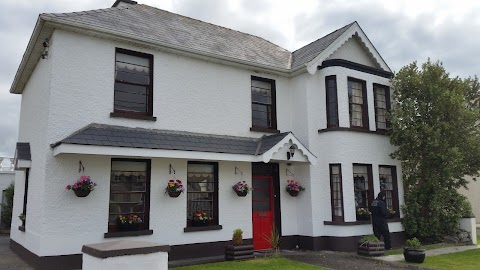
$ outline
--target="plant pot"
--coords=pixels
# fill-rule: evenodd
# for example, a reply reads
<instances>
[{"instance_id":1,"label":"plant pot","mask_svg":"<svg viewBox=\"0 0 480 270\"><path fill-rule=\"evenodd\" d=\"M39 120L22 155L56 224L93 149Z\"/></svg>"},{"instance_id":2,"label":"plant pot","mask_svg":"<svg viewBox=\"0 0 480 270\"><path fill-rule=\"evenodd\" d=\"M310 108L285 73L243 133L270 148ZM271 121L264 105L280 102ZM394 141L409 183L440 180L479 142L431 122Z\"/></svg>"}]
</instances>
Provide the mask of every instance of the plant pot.
<instances>
[{"instance_id":1,"label":"plant pot","mask_svg":"<svg viewBox=\"0 0 480 270\"><path fill-rule=\"evenodd\" d=\"M199 227L208 226L209 224L209 222L208 221L192 220L192 226L195 227Z\"/></svg>"},{"instance_id":2,"label":"plant pot","mask_svg":"<svg viewBox=\"0 0 480 270\"><path fill-rule=\"evenodd\" d=\"M252 245L243 245L237 246L231 245L227 245L225 249L225 260L230 261L234 260L238 260L253 259L254 257L254 246Z\"/></svg>"},{"instance_id":3,"label":"plant pot","mask_svg":"<svg viewBox=\"0 0 480 270\"><path fill-rule=\"evenodd\" d=\"M357 251L359 255L374 256L380 256L384 255L385 248L384 246L384 242L365 242L363 243L359 242L359 245Z\"/></svg>"},{"instance_id":4,"label":"plant pot","mask_svg":"<svg viewBox=\"0 0 480 270\"><path fill-rule=\"evenodd\" d=\"M73 189L74 192L77 197L84 197L88 196L91 191L91 190L75 189Z\"/></svg>"},{"instance_id":5,"label":"plant pot","mask_svg":"<svg viewBox=\"0 0 480 270\"><path fill-rule=\"evenodd\" d=\"M404 248L404 252L403 252L405 260L406 261L412 263L423 263L425 259L425 250L419 249Z\"/></svg>"},{"instance_id":6,"label":"plant pot","mask_svg":"<svg viewBox=\"0 0 480 270\"><path fill-rule=\"evenodd\" d=\"M391 219L395 218L395 214L387 213L386 217L387 219Z\"/></svg>"},{"instance_id":7,"label":"plant pot","mask_svg":"<svg viewBox=\"0 0 480 270\"><path fill-rule=\"evenodd\" d=\"M134 224L126 223L117 223L120 231L138 231L140 227L141 224L139 223L132 223Z\"/></svg>"},{"instance_id":8,"label":"plant pot","mask_svg":"<svg viewBox=\"0 0 480 270\"><path fill-rule=\"evenodd\" d=\"M356 217L357 220L370 220L370 215L368 214L363 214L361 215L357 214Z\"/></svg>"},{"instance_id":9,"label":"plant pot","mask_svg":"<svg viewBox=\"0 0 480 270\"><path fill-rule=\"evenodd\" d=\"M237 195L237 196L241 197L245 197L248 193L249 192L245 190L243 191L239 191L235 190L235 191Z\"/></svg>"},{"instance_id":10,"label":"plant pot","mask_svg":"<svg viewBox=\"0 0 480 270\"><path fill-rule=\"evenodd\" d=\"M297 197L299 193L299 191L291 190L287 190L287 192L291 195L289 196L296 197Z\"/></svg>"},{"instance_id":11,"label":"plant pot","mask_svg":"<svg viewBox=\"0 0 480 270\"><path fill-rule=\"evenodd\" d=\"M168 195L171 197L179 197L179 196L181 193L181 191L168 191Z\"/></svg>"}]
</instances>

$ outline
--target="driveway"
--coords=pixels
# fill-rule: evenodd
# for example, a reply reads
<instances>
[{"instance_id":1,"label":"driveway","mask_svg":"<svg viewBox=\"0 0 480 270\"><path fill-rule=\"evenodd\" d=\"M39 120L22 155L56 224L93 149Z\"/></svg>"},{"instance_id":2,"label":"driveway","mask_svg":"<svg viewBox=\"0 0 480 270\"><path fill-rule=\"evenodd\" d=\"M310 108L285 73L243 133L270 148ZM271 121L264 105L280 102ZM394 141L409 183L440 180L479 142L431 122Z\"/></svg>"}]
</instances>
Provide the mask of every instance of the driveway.
<instances>
[{"instance_id":1,"label":"driveway","mask_svg":"<svg viewBox=\"0 0 480 270\"><path fill-rule=\"evenodd\" d=\"M0 235L0 270L32 270L34 269L27 264L27 263L22 260L10 250L9 245L9 243L10 239L8 235Z\"/></svg>"}]
</instances>

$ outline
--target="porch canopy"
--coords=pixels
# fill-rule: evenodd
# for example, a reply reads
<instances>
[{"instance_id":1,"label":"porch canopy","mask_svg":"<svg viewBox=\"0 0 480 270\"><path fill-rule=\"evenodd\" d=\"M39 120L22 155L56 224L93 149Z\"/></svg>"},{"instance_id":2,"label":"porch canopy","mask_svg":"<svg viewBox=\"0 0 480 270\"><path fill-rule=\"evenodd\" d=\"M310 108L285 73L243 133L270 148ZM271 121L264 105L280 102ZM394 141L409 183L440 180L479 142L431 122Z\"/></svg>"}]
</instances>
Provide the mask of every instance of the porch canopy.
<instances>
[{"instance_id":1,"label":"porch canopy","mask_svg":"<svg viewBox=\"0 0 480 270\"><path fill-rule=\"evenodd\" d=\"M51 145L54 151L54 156L65 154L81 154L123 156L171 158L210 160L257 162L267 163L273 161L277 162L304 163L316 164L316 157L290 132L281 133L257 138L227 136L174 131L124 127L101 124L91 124L56 143ZM295 154L288 159L287 154L291 147Z\"/></svg>"}]
</instances>

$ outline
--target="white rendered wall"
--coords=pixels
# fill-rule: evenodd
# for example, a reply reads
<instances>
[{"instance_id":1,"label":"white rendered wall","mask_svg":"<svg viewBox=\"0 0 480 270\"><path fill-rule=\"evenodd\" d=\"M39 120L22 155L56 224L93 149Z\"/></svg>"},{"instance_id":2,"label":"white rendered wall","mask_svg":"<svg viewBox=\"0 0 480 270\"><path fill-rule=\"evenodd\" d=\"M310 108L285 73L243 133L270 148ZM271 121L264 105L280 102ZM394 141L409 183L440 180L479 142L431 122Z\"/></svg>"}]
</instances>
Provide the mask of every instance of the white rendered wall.
<instances>
[{"instance_id":1,"label":"white rendered wall","mask_svg":"<svg viewBox=\"0 0 480 270\"><path fill-rule=\"evenodd\" d=\"M40 239L43 234L43 225L46 221L43 211L45 207L44 202L46 185L45 181L46 167L45 165L50 149L46 135L48 128L48 120L50 96L50 87L52 72L52 64L54 56L53 54L47 59L40 59L23 91L21 103L19 129L18 142L29 142L31 149L32 168L30 171L29 190L27 208L27 219L26 232L22 232L17 229L21 222L18 217L23 211L23 207L24 185L25 175L23 171L17 171L15 178L15 185L13 215L12 222L11 239L31 250L33 252L38 253L41 244Z\"/></svg>"},{"instance_id":2,"label":"white rendered wall","mask_svg":"<svg viewBox=\"0 0 480 270\"><path fill-rule=\"evenodd\" d=\"M342 59L361 64L375 68L379 68L373 58L368 51L364 46L359 40L358 36L352 36L349 40L330 56L326 59Z\"/></svg>"},{"instance_id":3,"label":"white rendered wall","mask_svg":"<svg viewBox=\"0 0 480 270\"><path fill-rule=\"evenodd\" d=\"M459 190L460 193L466 196L469 200L472 207L472 209L474 216L478 218L476 222L480 222L480 180L475 181L469 176L465 176L468 181L468 190L461 188Z\"/></svg>"}]
</instances>

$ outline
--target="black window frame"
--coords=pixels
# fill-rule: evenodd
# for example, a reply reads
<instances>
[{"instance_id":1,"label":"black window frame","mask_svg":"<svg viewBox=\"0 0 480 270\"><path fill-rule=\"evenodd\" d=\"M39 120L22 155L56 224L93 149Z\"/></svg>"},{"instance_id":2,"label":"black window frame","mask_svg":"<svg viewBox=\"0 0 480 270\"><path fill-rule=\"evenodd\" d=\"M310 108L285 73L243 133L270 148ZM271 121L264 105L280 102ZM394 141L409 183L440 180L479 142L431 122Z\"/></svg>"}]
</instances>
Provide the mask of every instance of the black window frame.
<instances>
[{"instance_id":1,"label":"black window frame","mask_svg":"<svg viewBox=\"0 0 480 270\"><path fill-rule=\"evenodd\" d=\"M398 184L397 171L396 166L388 165L379 165L379 179L380 191L386 190L382 188L381 177L380 172L380 168L387 168L391 170L392 184L392 189L388 190L392 192L392 207L395 212L396 213L392 216L395 217L399 217L400 211L399 203ZM388 203L388 199L387 202L387 207L389 207Z\"/></svg>"},{"instance_id":2,"label":"black window frame","mask_svg":"<svg viewBox=\"0 0 480 270\"><path fill-rule=\"evenodd\" d=\"M338 103L338 93L336 75L331 75L325 77L326 109L327 115L327 128L339 127ZM331 112L331 106L335 106L334 110L336 115L335 117L335 121L331 121L332 116L330 112ZM334 91L334 92L333 96L336 97L334 101L330 100L330 90ZM329 81L333 81L334 86L331 90L329 86Z\"/></svg>"},{"instance_id":3,"label":"black window frame","mask_svg":"<svg viewBox=\"0 0 480 270\"><path fill-rule=\"evenodd\" d=\"M135 56L138 57L145 58L149 60L149 84L148 86L141 84L139 84L117 80L114 73L114 84L118 82L120 83L132 85L139 85L147 87L147 112L141 112L137 111L116 109L115 106L115 85L114 88L113 111L116 115L143 116L153 116L153 74L154 66L153 55L136 51L120 48L116 48L115 51L114 72L116 72L117 54L118 53Z\"/></svg>"},{"instance_id":4,"label":"black window frame","mask_svg":"<svg viewBox=\"0 0 480 270\"><path fill-rule=\"evenodd\" d=\"M124 162L142 162L146 163L146 178L145 200L143 224L140 226L139 231L144 231L149 230L150 212L150 207L151 199L150 201L151 189L151 159L142 159L120 158L111 158L110 176L112 173L112 164L117 161ZM108 223L108 233L112 233L119 232L126 233L121 231L120 231L117 225ZM111 216L110 209L110 197L112 193L111 188L111 179L110 177L109 201L109 208L108 215Z\"/></svg>"},{"instance_id":5,"label":"black window frame","mask_svg":"<svg viewBox=\"0 0 480 270\"><path fill-rule=\"evenodd\" d=\"M366 81L359 79L351 77L347 77L347 90L349 98L349 117L350 127L355 128L365 129L369 129L369 122L368 103L367 92ZM348 82L353 82L360 83L362 86L362 96L363 104L361 104L362 107L362 121L363 125L362 126L358 126L352 125L352 104L359 105L361 105L358 103L352 103L352 100L350 94L350 83Z\"/></svg>"},{"instance_id":6,"label":"black window frame","mask_svg":"<svg viewBox=\"0 0 480 270\"><path fill-rule=\"evenodd\" d=\"M251 116L252 124L252 129L265 130L277 130L276 101L276 84L275 80L261 77L253 76L252 74L251 79L251 92L250 90L251 98L251 107L252 118ZM254 102L253 100L252 87L252 82L255 81L259 81L269 83L271 84L271 104L269 104L258 102ZM270 114L271 121L271 125L269 126L254 125L253 116L253 111L254 104L260 105L269 106L271 107Z\"/></svg>"},{"instance_id":7,"label":"black window frame","mask_svg":"<svg viewBox=\"0 0 480 270\"><path fill-rule=\"evenodd\" d=\"M187 166L187 182L186 180L187 186L186 191L187 199L186 197L187 203L186 212L186 228L194 228L194 225L193 227L190 219L189 221L189 217L188 212L189 212L188 205L189 198L188 193L189 195L188 174L188 165L191 164L198 164L213 165L214 171L214 179L213 184L214 182L213 195L213 212L215 213L213 219L209 222L208 226L218 226L219 224L219 196L218 198L219 180L218 178L219 174L219 166L218 162L212 162L192 161L188 161Z\"/></svg>"},{"instance_id":8,"label":"black window frame","mask_svg":"<svg viewBox=\"0 0 480 270\"><path fill-rule=\"evenodd\" d=\"M375 122L376 130L387 130L390 126L390 124L388 120L385 121L386 128L379 128L378 125L378 111L379 107L377 105L376 93L375 92L377 88L383 88L385 91L385 106L386 104L385 112L387 113L391 111L390 88L388 86L375 83L373 85L374 111L375 111Z\"/></svg>"},{"instance_id":9,"label":"black window frame","mask_svg":"<svg viewBox=\"0 0 480 270\"><path fill-rule=\"evenodd\" d=\"M342 171L341 164L337 163L338 164L329 164L330 185L331 202L332 220L333 221L339 221L344 222L344 213L345 215L344 209L343 188ZM338 166L339 174L339 193L340 195L342 216L340 216L336 215L335 210L335 198L334 193L335 191L333 179L333 167L336 167L334 166Z\"/></svg>"},{"instance_id":10,"label":"black window frame","mask_svg":"<svg viewBox=\"0 0 480 270\"><path fill-rule=\"evenodd\" d=\"M358 206L356 202L356 197L354 197L355 207L355 209L362 208L363 208L368 211L371 204L375 197L374 192L373 180L372 165L368 164L354 163L352 167L352 171L354 190L354 196L356 196L355 193L358 192L366 192L367 195L366 206ZM354 167L356 166L363 166L367 167L367 175L368 179L367 185L368 183L368 189L365 189L361 190L357 189L355 184L355 180L356 174L355 176Z\"/></svg>"}]
</instances>

